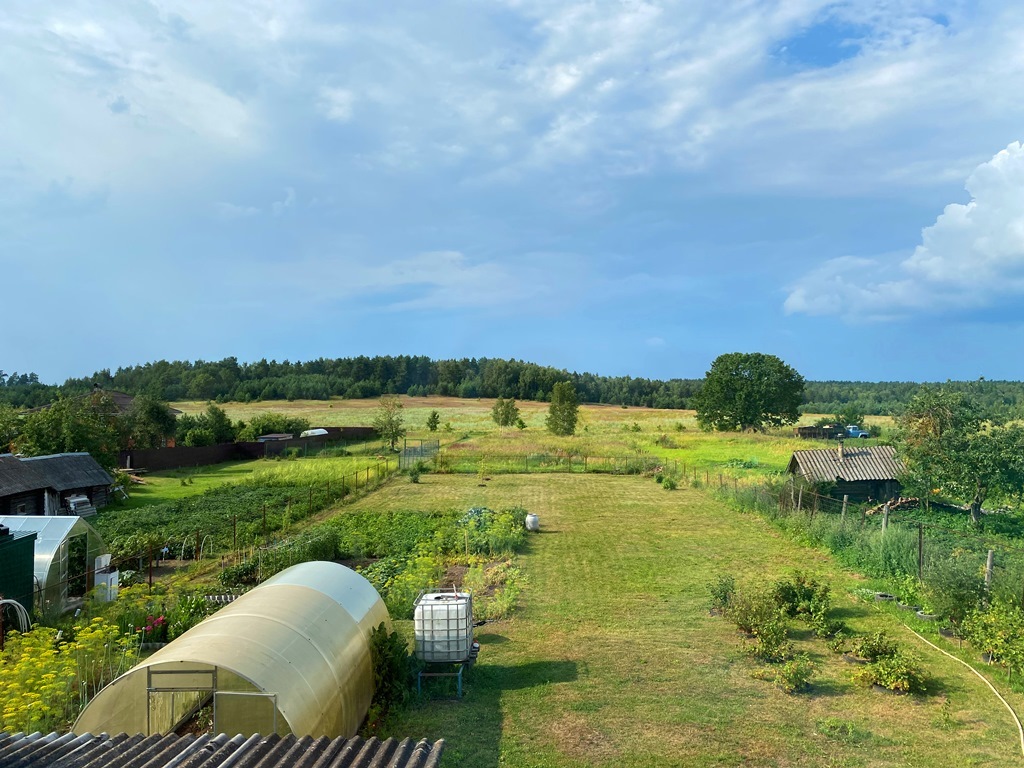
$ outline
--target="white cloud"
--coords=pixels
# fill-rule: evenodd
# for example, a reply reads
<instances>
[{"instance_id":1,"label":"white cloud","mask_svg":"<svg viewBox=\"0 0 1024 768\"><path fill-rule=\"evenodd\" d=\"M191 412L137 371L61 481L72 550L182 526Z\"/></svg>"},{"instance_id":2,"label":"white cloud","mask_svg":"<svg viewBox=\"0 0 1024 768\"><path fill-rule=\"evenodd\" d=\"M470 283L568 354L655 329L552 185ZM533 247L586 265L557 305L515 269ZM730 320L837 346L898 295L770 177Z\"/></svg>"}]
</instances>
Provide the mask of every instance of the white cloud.
<instances>
[{"instance_id":1,"label":"white cloud","mask_svg":"<svg viewBox=\"0 0 1024 768\"><path fill-rule=\"evenodd\" d=\"M249 218L258 215L261 209L251 206L242 206L227 202L217 202L214 207L216 212L221 218L230 219Z\"/></svg>"},{"instance_id":2,"label":"white cloud","mask_svg":"<svg viewBox=\"0 0 1024 768\"><path fill-rule=\"evenodd\" d=\"M972 310L1000 304L1011 297L1024 297L1024 146L1015 141L987 162L979 165L965 182L971 198L967 204L949 204L932 225L922 230L922 240L911 255L900 260L881 258L870 259L847 257L830 260L797 282L785 302L786 312L816 315L837 314L849 319L884 319L916 313L941 313L953 310Z\"/></svg>"},{"instance_id":3,"label":"white cloud","mask_svg":"<svg viewBox=\"0 0 1024 768\"><path fill-rule=\"evenodd\" d=\"M294 188L288 186L285 190L285 196L282 200L273 202L272 207L273 214L276 216L280 216L287 210L293 207L296 201L296 194Z\"/></svg>"},{"instance_id":4,"label":"white cloud","mask_svg":"<svg viewBox=\"0 0 1024 768\"><path fill-rule=\"evenodd\" d=\"M319 109L329 119L336 122L345 123L352 119L353 113L354 94L350 90L333 87L325 87L320 89Z\"/></svg>"}]
</instances>

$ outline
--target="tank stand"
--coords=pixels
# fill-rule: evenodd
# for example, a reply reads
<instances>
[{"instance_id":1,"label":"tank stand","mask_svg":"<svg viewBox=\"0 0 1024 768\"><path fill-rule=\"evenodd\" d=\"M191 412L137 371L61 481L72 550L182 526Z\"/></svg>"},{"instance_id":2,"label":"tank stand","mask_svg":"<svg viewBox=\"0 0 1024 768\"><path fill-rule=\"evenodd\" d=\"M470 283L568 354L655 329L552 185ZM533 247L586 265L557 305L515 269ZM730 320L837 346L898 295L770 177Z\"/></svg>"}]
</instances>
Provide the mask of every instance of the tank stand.
<instances>
[{"instance_id":1,"label":"tank stand","mask_svg":"<svg viewBox=\"0 0 1024 768\"><path fill-rule=\"evenodd\" d=\"M456 678L457 682L457 698L461 700L463 692L463 672L466 664L460 662L453 665L457 667L456 671L437 672L419 671L417 678L417 692L418 696L422 696L422 688L423 678L452 677Z\"/></svg>"}]
</instances>

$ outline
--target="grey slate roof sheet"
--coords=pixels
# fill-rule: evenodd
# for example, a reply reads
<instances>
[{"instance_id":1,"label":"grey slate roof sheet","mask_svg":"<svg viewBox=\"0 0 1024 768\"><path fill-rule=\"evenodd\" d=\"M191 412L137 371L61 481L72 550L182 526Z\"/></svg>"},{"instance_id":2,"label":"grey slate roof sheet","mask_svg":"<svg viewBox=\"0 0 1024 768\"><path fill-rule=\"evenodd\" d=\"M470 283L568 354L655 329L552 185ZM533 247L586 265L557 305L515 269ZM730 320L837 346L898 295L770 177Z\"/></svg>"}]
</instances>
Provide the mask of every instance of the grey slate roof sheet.
<instances>
[{"instance_id":1,"label":"grey slate roof sheet","mask_svg":"<svg viewBox=\"0 0 1024 768\"><path fill-rule=\"evenodd\" d=\"M860 447L844 446L841 460L837 448L794 451L787 471L800 475L810 482L896 480L904 471L904 466L897 456L894 446L882 446Z\"/></svg>"},{"instance_id":2,"label":"grey slate roof sheet","mask_svg":"<svg viewBox=\"0 0 1024 768\"><path fill-rule=\"evenodd\" d=\"M152 736L49 734L0 734L0 764L5 768L179 768L437 768L445 742L407 739L318 738L286 736L195 736L157 735Z\"/></svg>"},{"instance_id":3,"label":"grey slate roof sheet","mask_svg":"<svg viewBox=\"0 0 1024 768\"><path fill-rule=\"evenodd\" d=\"M111 476L87 453L66 453L37 457L16 457L9 454L0 455L0 497L47 488L52 488L60 492L72 489L99 486L109 486L112 482Z\"/></svg>"}]
</instances>

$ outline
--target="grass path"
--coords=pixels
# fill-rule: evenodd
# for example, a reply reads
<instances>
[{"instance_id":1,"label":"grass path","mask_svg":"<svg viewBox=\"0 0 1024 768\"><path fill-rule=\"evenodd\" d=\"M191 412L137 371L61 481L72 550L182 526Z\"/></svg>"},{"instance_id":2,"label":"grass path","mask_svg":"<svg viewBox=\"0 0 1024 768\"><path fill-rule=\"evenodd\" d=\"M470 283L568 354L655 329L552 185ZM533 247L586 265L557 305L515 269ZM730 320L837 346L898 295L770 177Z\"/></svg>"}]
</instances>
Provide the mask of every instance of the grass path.
<instances>
[{"instance_id":1,"label":"grass path","mask_svg":"<svg viewBox=\"0 0 1024 768\"><path fill-rule=\"evenodd\" d=\"M825 766L1016 765L1016 730L999 704L976 678L922 644L889 617L844 596L856 579L841 571L823 554L788 541L755 516L741 515L693 490L668 493L648 479L587 475L497 476L483 489L474 478L430 475L419 484L395 483L352 505L352 509L424 509L521 504L540 515L543 533L532 538L521 563L529 581L522 606L513 619L480 627L481 658L468 677L463 702L424 700L392 719L387 732L447 739L445 765L454 766ZM812 693L791 697L750 675L755 668L727 621L707 615L705 583L717 572L730 571L741 581L782 576L798 566L832 582L844 617L858 632L883 627L921 656L941 691L928 697L900 697L857 688L847 680L848 668L820 643L798 634L797 645L821 663ZM948 695L950 719L944 723L941 705Z\"/></svg>"}]
</instances>

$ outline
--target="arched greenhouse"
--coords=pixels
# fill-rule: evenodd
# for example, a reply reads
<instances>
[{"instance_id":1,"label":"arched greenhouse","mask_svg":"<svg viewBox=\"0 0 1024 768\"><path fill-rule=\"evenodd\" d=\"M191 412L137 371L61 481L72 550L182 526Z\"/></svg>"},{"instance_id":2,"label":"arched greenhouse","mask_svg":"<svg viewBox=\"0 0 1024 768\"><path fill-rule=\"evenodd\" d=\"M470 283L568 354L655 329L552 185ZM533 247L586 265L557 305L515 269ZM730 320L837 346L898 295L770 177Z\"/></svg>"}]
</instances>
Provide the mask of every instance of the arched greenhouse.
<instances>
[{"instance_id":1,"label":"arched greenhouse","mask_svg":"<svg viewBox=\"0 0 1024 768\"><path fill-rule=\"evenodd\" d=\"M74 726L74 733L168 733L188 721L199 708L212 705L214 733L348 737L355 735L371 703L374 682L369 640L372 627L391 622L380 596L367 580L349 568L330 562L311 562L290 567L229 604L109 684L86 707Z\"/></svg>"}]
</instances>

